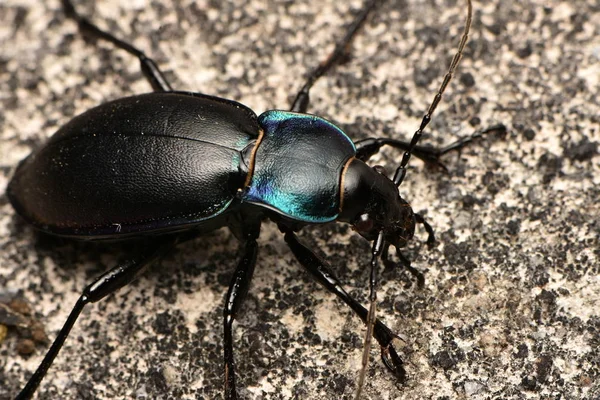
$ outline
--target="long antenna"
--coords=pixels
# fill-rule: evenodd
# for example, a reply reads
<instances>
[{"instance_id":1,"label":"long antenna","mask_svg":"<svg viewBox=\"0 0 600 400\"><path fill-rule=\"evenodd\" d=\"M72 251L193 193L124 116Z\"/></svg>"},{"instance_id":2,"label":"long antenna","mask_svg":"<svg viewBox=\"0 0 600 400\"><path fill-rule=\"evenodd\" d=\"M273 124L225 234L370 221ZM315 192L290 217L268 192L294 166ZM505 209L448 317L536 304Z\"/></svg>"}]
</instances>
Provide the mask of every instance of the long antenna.
<instances>
[{"instance_id":1,"label":"long antenna","mask_svg":"<svg viewBox=\"0 0 600 400\"><path fill-rule=\"evenodd\" d=\"M471 0L467 0L468 6L468 12L463 34L460 41L457 53L454 56L450 66L439 89L434 98L427 112L422 119L419 129L415 132L408 148L403 155L403 157L400 165L395 172L393 180L396 186L400 186L406 174L406 166L411 158L411 154L421 137L424 129L429 123L434 112L442 98L442 95L451 80L456 69L462 57L465 46L467 42L472 20L472 5Z\"/></svg>"},{"instance_id":2,"label":"long antenna","mask_svg":"<svg viewBox=\"0 0 600 400\"><path fill-rule=\"evenodd\" d=\"M458 50L453 59L440 87L422 120L419 129L415 132L408 148L403 155L400 165L396 170L394 175L393 182L399 187L403 180L406 174L406 166L411 158L411 154L421 137L423 131L430 121L431 117L441 100L443 94L453 76L462 56L467 40L472 21L472 5L471 0L467 0L468 8L467 17L462 37L459 43ZM376 319L376 271L378 263L382 250L385 246L383 230L378 233L377 239L373 242L370 276L370 304L367 319L367 330L364 343L362 359L362 363L355 400L359 400L363 388L369 361L370 348L374 326Z\"/></svg>"},{"instance_id":3,"label":"long antenna","mask_svg":"<svg viewBox=\"0 0 600 400\"><path fill-rule=\"evenodd\" d=\"M379 259L385 246L385 243L383 230L381 230L373 244L372 253L372 257L370 265L370 294L369 298L370 304L367 316L367 330L363 347L362 363L355 400L359 400L363 388L369 361L370 351L373 331L376 320L376 273Z\"/></svg>"}]
</instances>

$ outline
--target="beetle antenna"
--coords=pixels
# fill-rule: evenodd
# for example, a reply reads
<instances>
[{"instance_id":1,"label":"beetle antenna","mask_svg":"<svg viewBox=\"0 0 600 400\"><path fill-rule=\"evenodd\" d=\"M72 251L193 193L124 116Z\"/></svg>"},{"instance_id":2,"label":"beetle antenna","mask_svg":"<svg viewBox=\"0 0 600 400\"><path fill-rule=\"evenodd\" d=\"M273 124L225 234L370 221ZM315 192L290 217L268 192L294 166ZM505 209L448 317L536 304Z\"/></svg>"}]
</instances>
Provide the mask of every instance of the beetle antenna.
<instances>
[{"instance_id":1,"label":"beetle antenna","mask_svg":"<svg viewBox=\"0 0 600 400\"><path fill-rule=\"evenodd\" d=\"M376 289L377 285L376 274L379 259L385 246L384 235L384 231L381 230L373 244L372 253L372 257L370 265L370 279L369 284L370 290L369 301L370 303L366 321L367 329L363 346L362 363L355 400L359 400L363 388L370 356L370 351L374 327L376 320Z\"/></svg>"},{"instance_id":2,"label":"beetle antenna","mask_svg":"<svg viewBox=\"0 0 600 400\"><path fill-rule=\"evenodd\" d=\"M472 19L472 5L471 0L467 0L468 10L464 31L459 44L458 49L453 59L440 87L422 120L419 129L415 132L408 148L404 154L400 166L396 169L393 180L398 188L402 182L406 174L406 166L411 158L411 154L421 137L423 131L430 121L431 117L438 105L446 88L451 80L462 56L467 41ZM367 330L364 343L362 358L362 363L355 400L359 400L363 388L369 361L370 350L374 326L376 319L376 273L378 262L384 247L385 247L384 234L383 230L378 233L377 239L373 242L370 276L370 294L369 298L370 304L367 316Z\"/></svg>"},{"instance_id":3,"label":"beetle antenna","mask_svg":"<svg viewBox=\"0 0 600 400\"><path fill-rule=\"evenodd\" d=\"M463 34L459 43L458 50L454 56L453 59L440 87L422 120L419 129L415 132L408 148L404 153L401 162L394 175L393 180L395 184L399 187L405 178L406 172L406 166L411 158L411 154L421 137L423 131L430 121L431 117L438 105L447 86L451 80L462 56L467 41L472 20L472 5L471 0L467 0L468 6L468 12Z\"/></svg>"}]
</instances>

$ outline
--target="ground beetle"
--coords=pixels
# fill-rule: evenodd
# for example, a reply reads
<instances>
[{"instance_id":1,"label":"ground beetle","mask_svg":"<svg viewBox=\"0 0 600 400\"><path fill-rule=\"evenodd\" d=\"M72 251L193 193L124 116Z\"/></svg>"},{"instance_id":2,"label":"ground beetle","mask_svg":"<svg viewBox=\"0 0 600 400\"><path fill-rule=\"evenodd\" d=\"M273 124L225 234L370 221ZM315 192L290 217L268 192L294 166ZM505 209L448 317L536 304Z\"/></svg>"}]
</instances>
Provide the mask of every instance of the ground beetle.
<instances>
[{"instance_id":1,"label":"ground beetle","mask_svg":"<svg viewBox=\"0 0 600 400\"><path fill-rule=\"evenodd\" d=\"M379 342L384 364L402 381L406 378L403 363L393 345L394 333L375 317L375 274L380 257L386 262L389 247L402 248L413 237L416 222L422 224L428 233L428 243L433 244L433 229L399 196L398 187L403 181L411 154L437 166L441 155L460 148L482 134L476 134L440 150L417 146L418 142L458 64L467 40L472 11L468 0L468 17L458 50L435 98L410 142L384 138L372 138L354 142L332 122L307 113L310 86L343 57L350 42L376 5L376 1L367 2L329 57L311 72L289 111L271 110L257 116L252 110L237 102L204 94L174 91L155 62L138 49L102 30L77 13L70 0L62 0L65 15L76 21L81 31L98 39L105 40L139 58L143 73L155 92L120 99L100 105L76 117L64 126L42 147L20 162L7 189L7 196L17 212L29 223L44 233L82 240L121 240L143 238L144 246L127 260L102 275L85 289L41 364L17 398L26 400L32 396L63 344L84 306L101 299L134 280L149 264L179 243L224 226L229 227L243 245L243 257L237 267L226 295L223 319L224 327L225 399L236 399L232 330L232 324L249 287L257 257L257 239L262 221L268 219L276 223L296 258L320 283L350 306L368 327L357 398L363 385L372 335ZM304 226L333 221L349 223L357 233L372 242L369 311L358 303L344 290L327 263L299 241L295 233ZM368 166L365 162L385 145L404 150L404 156L391 180L381 168ZM402 263L413 272L409 261L397 251Z\"/></svg>"}]
</instances>

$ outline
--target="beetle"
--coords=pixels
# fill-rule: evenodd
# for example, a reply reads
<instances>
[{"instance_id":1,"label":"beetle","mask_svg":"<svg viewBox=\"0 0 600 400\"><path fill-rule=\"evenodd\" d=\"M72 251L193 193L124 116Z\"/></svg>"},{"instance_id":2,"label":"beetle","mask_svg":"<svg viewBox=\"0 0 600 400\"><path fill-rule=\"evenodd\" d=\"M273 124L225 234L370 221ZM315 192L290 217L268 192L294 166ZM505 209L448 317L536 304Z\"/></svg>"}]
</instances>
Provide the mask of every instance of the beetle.
<instances>
[{"instance_id":1,"label":"beetle","mask_svg":"<svg viewBox=\"0 0 600 400\"><path fill-rule=\"evenodd\" d=\"M380 258L386 261L390 246L395 247L405 267L414 272L409 261L398 252L413 237L416 224L422 224L428 234L427 244L434 242L433 228L399 195L398 188L404 179L411 154L437 166L442 155L461 148L488 131L478 133L441 149L422 147L418 143L458 64L465 46L471 21L471 1L467 0L468 16L458 50L442 83L412 140L408 142L387 138L371 138L354 142L332 122L308 113L310 87L343 57L348 46L377 4L368 0L328 58L310 73L289 110L269 110L258 116L247 107L235 101L199 93L174 91L157 64L143 52L100 28L78 13L70 0L62 0L65 15L76 22L83 33L108 42L138 58L144 75L155 91L104 103L77 116L57 131L44 146L32 153L18 165L7 187L7 195L16 212L27 222L43 233L80 240L118 240L143 239L144 245L124 262L104 273L84 289L61 330L38 368L17 397L23 399L31 398L63 345L85 305L98 301L131 282L145 270L149 264L181 243L218 228L228 227L241 242L243 255L230 282L223 313L225 399L237 399L233 350L233 322L248 291L258 254L257 240L262 222L267 219L277 224L293 254L315 279L351 307L367 326L364 355L357 393L358 398L364 381L371 336L380 344L383 363L401 382L407 378L403 363L393 344L396 334L375 316L376 272ZM346 292L326 261L299 241L295 233L303 227L334 221L348 223L361 236L372 243L370 289L370 308L366 309ZM384 146L390 146L405 151L402 160L392 179L380 168L365 163Z\"/></svg>"}]
</instances>

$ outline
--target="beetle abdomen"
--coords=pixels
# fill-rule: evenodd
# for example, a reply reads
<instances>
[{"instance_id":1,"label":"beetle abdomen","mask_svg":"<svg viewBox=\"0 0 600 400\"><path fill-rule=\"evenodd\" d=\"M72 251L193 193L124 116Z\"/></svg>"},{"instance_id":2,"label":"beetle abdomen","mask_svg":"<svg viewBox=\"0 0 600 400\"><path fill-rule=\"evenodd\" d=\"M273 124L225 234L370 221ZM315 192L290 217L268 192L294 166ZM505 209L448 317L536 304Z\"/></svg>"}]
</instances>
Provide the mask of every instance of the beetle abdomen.
<instances>
[{"instance_id":1,"label":"beetle abdomen","mask_svg":"<svg viewBox=\"0 0 600 400\"><path fill-rule=\"evenodd\" d=\"M285 218L308 223L321 223L335 220L340 212L340 181L343 168L347 160L355 155L356 151L354 144L339 128L330 122L313 115L274 110L259 115L258 122L265 133L256 151L252 179L245 191L242 200L263 206L275 211Z\"/></svg>"},{"instance_id":2,"label":"beetle abdomen","mask_svg":"<svg viewBox=\"0 0 600 400\"><path fill-rule=\"evenodd\" d=\"M178 230L184 225L194 224L215 217L227 208L246 179L246 170L241 164L241 152L258 138L259 127L254 112L238 103L208 96L184 93L151 93L118 100L101 105L75 118L56 133L47 144L24 160L18 167L8 187L9 198L19 213L35 226L47 232L72 236L93 237L127 233Z\"/></svg>"}]
</instances>

